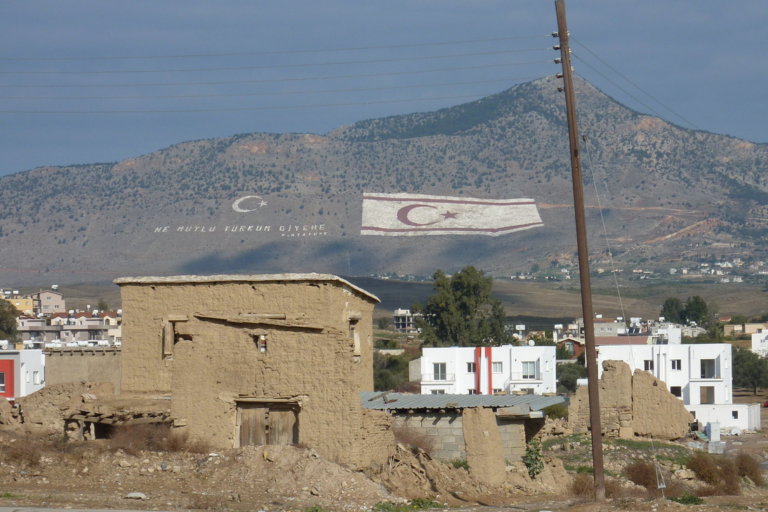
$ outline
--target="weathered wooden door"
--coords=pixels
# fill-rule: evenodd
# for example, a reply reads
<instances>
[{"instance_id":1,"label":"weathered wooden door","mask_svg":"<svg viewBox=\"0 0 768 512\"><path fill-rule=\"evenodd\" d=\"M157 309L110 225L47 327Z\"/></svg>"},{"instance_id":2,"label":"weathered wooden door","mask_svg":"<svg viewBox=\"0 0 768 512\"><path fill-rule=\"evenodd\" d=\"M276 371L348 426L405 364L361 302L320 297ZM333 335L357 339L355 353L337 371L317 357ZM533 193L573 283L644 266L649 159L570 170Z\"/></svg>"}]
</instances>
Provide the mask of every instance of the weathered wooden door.
<instances>
[{"instance_id":1,"label":"weathered wooden door","mask_svg":"<svg viewBox=\"0 0 768 512\"><path fill-rule=\"evenodd\" d=\"M240 446L259 445L267 444L267 420L268 409L262 406L256 407L250 407L244 404L240 409Z\"/></svg>"},{"instance_id":2,"label":"weathered wooden door","mask_svg":"<svg viewBox=\"0 0 768 512\"><path fill-rule=\"evenodd\" d=\"M259 445L294 444L298 443L298 435L297 412L295 408L281 404L270 404L260 403L256 404L240 403L239 407L240 425L240 446Z\"/></svg>"},{"instance_id":3,"label":"weathered wooden door","mask_svg":"<svg viewBox=\"0 0 768 512\"><path fill-rule=\"evenodd\" d=\"M269 410L269 417L268 444L275 445L281 445L296 444L298 441L296 415L295 410L288 408L277 408Z\"/></svg>"}]
</instances>

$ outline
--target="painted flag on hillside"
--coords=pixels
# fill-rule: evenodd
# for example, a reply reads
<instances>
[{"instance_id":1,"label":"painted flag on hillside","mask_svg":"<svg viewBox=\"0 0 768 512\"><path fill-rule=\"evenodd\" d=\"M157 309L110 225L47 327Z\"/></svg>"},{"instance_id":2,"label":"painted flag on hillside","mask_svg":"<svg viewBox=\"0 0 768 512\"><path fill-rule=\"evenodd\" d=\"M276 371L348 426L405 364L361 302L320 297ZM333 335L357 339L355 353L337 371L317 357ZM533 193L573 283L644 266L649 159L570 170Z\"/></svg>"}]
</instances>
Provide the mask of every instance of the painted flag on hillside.
<instances>
[{"instance_id":1,"label":"painted flag on hillside","mask_svg":"<svg viewBox=\"0 0 768 512\"><path fill-rule=\"evenodd\" d=\"M484 199L407 194L364 193L361 235L400 236L439 235L482 235L497 236L543 225L534 200L525 198L519 199Z\"/></svg>"}]
</instances>

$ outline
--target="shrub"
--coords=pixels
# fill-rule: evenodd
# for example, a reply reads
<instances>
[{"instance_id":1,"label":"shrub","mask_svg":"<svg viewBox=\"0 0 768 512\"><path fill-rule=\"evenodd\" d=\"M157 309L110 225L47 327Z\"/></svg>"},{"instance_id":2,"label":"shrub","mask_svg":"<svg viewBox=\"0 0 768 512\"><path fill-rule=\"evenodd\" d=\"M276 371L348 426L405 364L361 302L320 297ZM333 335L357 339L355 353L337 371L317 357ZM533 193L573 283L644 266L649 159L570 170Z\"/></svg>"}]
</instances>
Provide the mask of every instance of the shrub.
<instances>
[{"instance_id":1,"label":"shrub","mask_svg":"<svg viewBox=\"0 0 768 512\"><path fill-rule=\"evenodd\" d=\"M762 472L758 460L749 453L742 450L737 452L734 460L740 477L749 477L756 485L762 486L764 483Z\"/></svg>"},{"instance_id":2,"label":"shrub","mask_svg":"<svg viewBox=\"0 0 768 512\"><path fill-rule=\"evenodd\" d=\"M411 427L406 424L400 424L392 427L392 431L397 441L400 443L410 447L415 452L420 450L431 456L436 448L436 441L433 437L418 429Z\"/></svg>"},{"instance_id":3,"label":"shrub","mask_svg":"<svg viewBox=\"0 0 768 512\"><path fill-rule=\"evenodd\" d=\"M655 466L652 462L640 461L636 461L626 467L624 471L625 476L636 485L640 485L653 494L658 489L658 485Z\"/></svg>"},{"instance_id":4,"label":"shrub","mask_svg":"<svg viewBox=\"0 0 768 512\"><path fill-rule=\"evenodd\" d=\"M708 485L696 491L697 496L730 495L740 494L740 479L738 470L736 464L733 460L721 457L716 460L708 454L700 453L695 453L688 459L687 466L697 475L695 476Z\"/></svg>"},{"instance_id":5,"label":"shrub","mask_svg":"<svg viewBox=\"0 0 768 512\"><path fill-rule=\"evenodd\" d=\"M564 418L568 419L568 406L564 403L560 403L545 408L543 411L545 412L546 416L555 419Z\"/></svg>"},{"instance_id":6,"label":"shrub","mask_svg":"<svg viewBox=\"0 0 768 512\"><path fill-rule=\"evenodd\" d=\"M468 471L469 470L468 463L466 459L462 459L458 458L457 459L453 459L451 462L452 466L457 469L464 469Z\"/></svg>"},{"instance_id":7,"label":"shrub","mask_svg":"<svg viewBox=\"0 0 768 512\"><path fill-rule=\"evenodd\" d=\"M42 454L42 450L40 444L36 442L26 442L21 439L17 439L16 442L9 443L0 450L0 457L2 461L8 464L17 465L30 468L39 466Z\"/></svg>"},{"instance_id":8,"label":"shrub","mask_svg":"<svg viewBox=\"0 0 768 512\"><path fill-rule=\"evenodd\" d=\"M169 424L144 424L140 425L118 427L114 429L108 443L109 449L114 450L122 449L126 454L135 455L143 451L206 453L210 451L210 447L207 443L200 441L189 442L189 433L173 431Z\"/></svg>"},{"instance_id":9,"label":"shrub","mask_svg":"<svg viewBox=\"0 0 768 512\"><path fill-rule=\"evenodd\" d=\"M577 475L572 481L569 487L569 492L574 495L592 499L595 495L594 490L594 481L591 475L582 473ZM605 484L606 498L617 498L626 497L627 491L623 488L619 482L611 479L606 479Z\"/></svg>"},{"instance_id":10,"label":"shrub","mask_svg":"<svg viewBox=\"0 0 768 512\"><path fill-rule=\"evenodd\" d=\"M523 461L528 469L528 471L530 478L534 479L543 472L544 466L542 459L542 450L541 445L536 439L532 439L528 445L524 456Z\"/></svg>"},{"instance_id":11,"label":"shrub","mask_svg":"<svg viewBox=\"0 0 768 512\"><path fill-rule=\"evenodd\" d=\"M687 505L700 505L704 503L704 500L697 496L695 496L688 494L686 494L680 497L672 497L666 498L671 501L676 502L680 504Z\"/></svg>"}]
</instances>

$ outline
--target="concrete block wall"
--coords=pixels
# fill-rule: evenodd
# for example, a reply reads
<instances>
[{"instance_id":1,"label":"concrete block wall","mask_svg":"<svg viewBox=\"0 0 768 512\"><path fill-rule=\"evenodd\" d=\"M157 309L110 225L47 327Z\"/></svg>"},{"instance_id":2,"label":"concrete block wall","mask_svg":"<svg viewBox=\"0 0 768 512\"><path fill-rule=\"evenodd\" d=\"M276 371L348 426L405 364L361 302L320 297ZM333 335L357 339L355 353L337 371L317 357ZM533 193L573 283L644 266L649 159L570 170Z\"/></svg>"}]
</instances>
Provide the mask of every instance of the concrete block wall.
<instances>
[{"instance_id":1,"label":"concrete block wall","mask_svg":"<svg viewBox=\"0 0 768 512\"><path fill-rule=\"evenodd\" d=\"M460 412L441 413L434 413L396 414L393 421L393 429L408 427L423 435L428 436L432 441L434 449L432 455L435 459L446 461L457 459L466 459L466 448L464 437L462 416ZM526 446L525 420L505 420L497 419L497 425L500 432L505 459L511 462L515 462L521 460L525 452Z\"/></svg>"}]
</instances>

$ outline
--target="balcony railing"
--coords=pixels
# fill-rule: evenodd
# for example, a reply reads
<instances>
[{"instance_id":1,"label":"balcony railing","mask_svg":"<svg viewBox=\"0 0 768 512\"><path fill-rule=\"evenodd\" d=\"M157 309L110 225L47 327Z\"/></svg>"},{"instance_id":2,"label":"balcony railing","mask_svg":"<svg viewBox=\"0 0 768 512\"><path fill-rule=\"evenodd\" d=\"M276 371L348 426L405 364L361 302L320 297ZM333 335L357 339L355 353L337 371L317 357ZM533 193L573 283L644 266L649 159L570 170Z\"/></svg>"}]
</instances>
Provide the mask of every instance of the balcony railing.
<instances>
[{"instance_id":1,"label":"balcony railing","mask_svg":"<svg viewBox=\"0 0 768 512\"><path fill-rule=\"evenodd\" d=\"M438 383L447 382L455 382L455 374L445 373L433 373L428 373L422 374L421 379L422 383L429 382L440 382Z\"/></svg>"},{"instance_id":2,"label":"balcony railing","mask_svg":"<svg viewBox=\"0 0 768 512\"><path fill-rule=\"evenodd\" d=\"M525 382L534 382L542 380L540 375L526 373L520 372L511 373L509 381L514 383Z\"/></svg>"}]
</instances>

